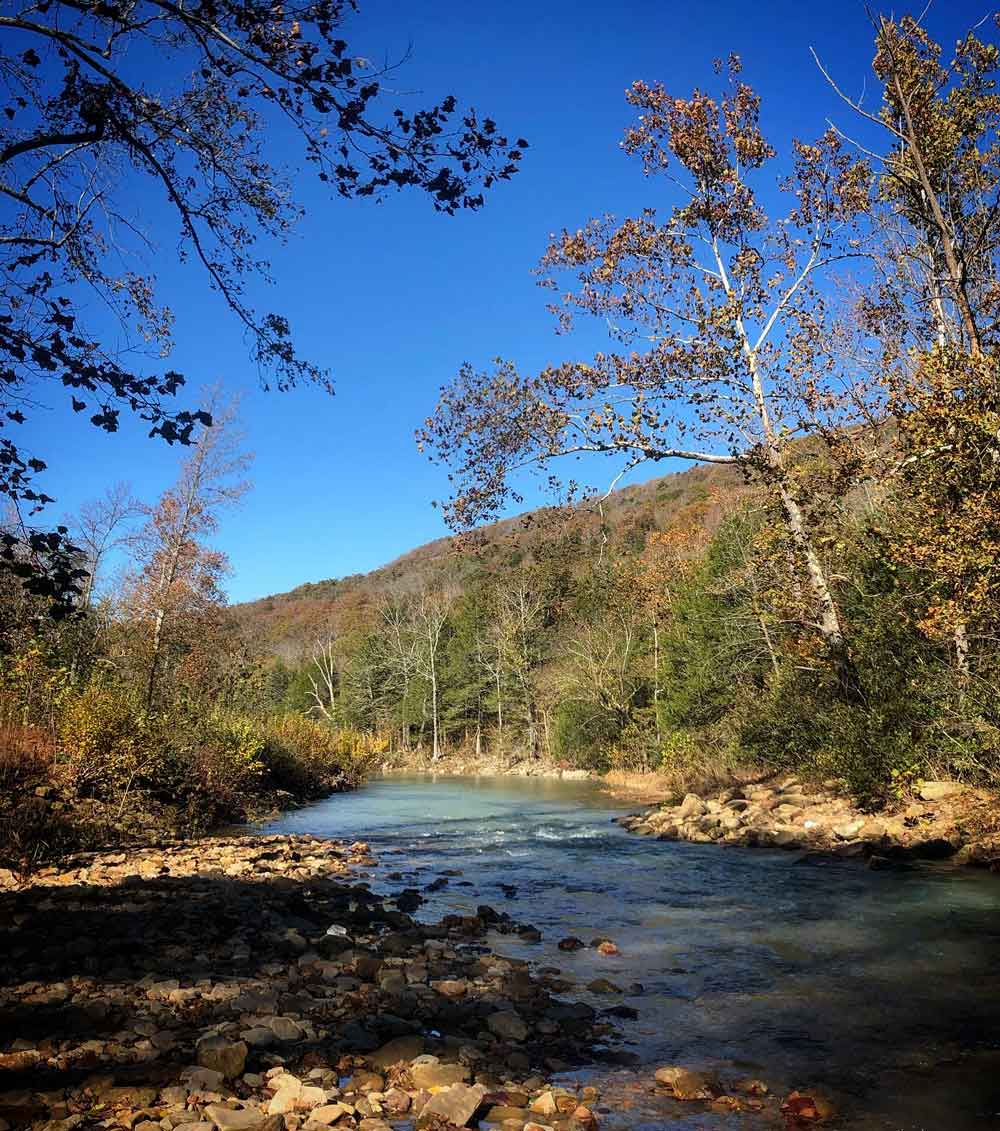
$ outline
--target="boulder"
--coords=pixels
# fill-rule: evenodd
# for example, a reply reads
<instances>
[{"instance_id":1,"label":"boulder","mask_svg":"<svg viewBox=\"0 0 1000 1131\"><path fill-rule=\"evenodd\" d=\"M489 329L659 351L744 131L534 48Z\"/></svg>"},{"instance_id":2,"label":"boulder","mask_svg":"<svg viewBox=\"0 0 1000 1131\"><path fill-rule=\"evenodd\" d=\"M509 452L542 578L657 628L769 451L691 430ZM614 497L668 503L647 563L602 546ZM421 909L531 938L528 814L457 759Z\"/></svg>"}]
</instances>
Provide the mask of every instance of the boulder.
<instances>
[{"instance_id":1,"label":"boulder","mask_svg":"<svg viewBox=\"0 0 1000 1131\"><path fill-rule=\"evenodd\" d=\"M461 1064L442 1064L436 1056L419 1056L410 1065L410 1073L415 1087L422 1090L431 1090L437 1087L450 1086L454 1084L468 1082L470 1073L468 1068Z\"/></svg>"},{"instance_id":2,"label":"boulder","mask_svg":"<svg viewBox=\"0 0 1000 1131\"><path fill-rule=\"evenodd\" d=\"M529 1033L528 1026L515 1011L500 1011L490 1015L487 1019L487 1025L491 1032L502 1040L508 1040L520 1042L526 1039Z\"/></svg>"},{"instance_id":3,"label":"boulder","mask_svg":"<svg viewBox=\"0 0 1000 1131\"><path fill-rule=\"evenodd\" d=\"M945 800L965 792L967 787L958 782L938 780L940 781L924 781L920 787L919 795L922 800L931 802Z\"/></svg>"},{"instance_id":4,"label":"boulder","mask_svg":"<svg viewBox=\"0 0 1000 1131\"><path fill-rule=\"evenodd\" d=\"M328 1126L334 1124L342 1117L351 1113L353 1109L345 1104L334 1103L315 1107L310 1114L310 1120Z\"/></svg>"},{"instance_id":5,"label":"boulder","mask_svg":"<svg viewBox=\"0 0 1000 1131\"><path fill-rule=\"evenodd\" d=\"M708 811L705 803L701 798L694 794L689 793L685 797L680 806L678 811L678 815L683 821L697 816L702 816Z\"/></svg>"},{"instance_id":6,"label":"boulder","mask_svg":"<svg viewBox=\"0 0 1000 1131\"><path fill-rule=\"evenodd\" d=\"M221 1073L226 1079L234 1079L243 1073L249 1048L244 1041L231 1041L219 1035L203 1037L196 1046L196 1058L199 1066Z\"/></svg>"},{"instance_id":7,"label":"boulder","mask_svg":"<svg viewBox=\"0 0 1000 1131\"><path fill-rule=\"evenodd\" d=\"M674 1097L679 1100L695 1100L711 1098L712 1092L709 1079L705 1074L691 1071L679 1066L665 1066L656 1071L655 1078L658 1083L670 1089Z\"/></svg>"},{"instance_id":8,"label":"boulder","mask_svg":"<svg viewBox=\"0 0 1000 1131\"><path fill-rule=\"evenodd\" d=\"M534 1113L544 1117L548 1117L556 1115L558 1111L558 1107L555 1096L550 1090L539 1095L530 1105L530 1110Z\"/></svg>"},{"instance_id":9,"label":"boulder","mask_svg":"<svg viewBox=\"0 0 1000 1131\"><path fill-rule=\"evenodd\" d=\"M459 1127L467 1126L482 1102L487 1090L483 1084L477 1084L472 1086L458 1083L433 1095L423 1107L417 1121L418 1128L443 1122Z\"/></svg>"},{"instance_id":10,"label":"boulder","mask_svg":"<svg viewBox=\"0 0 1000 1131\"><path fill-rule=\"evenodd\" d=\"M222 1104L214 1103L206 1106L204 1110L205 1114L218 1131L256 1131L263 1128L267 1118L263 1111L258 1108L244 1108L234 1109Z\"/></svg>"},{"instance_id":11,"label":"boulder","mask_svg":"<svg viewBox=\"0 0 1000 1131\"><path fill-rule=\"evenodd\" d=\"M423 1037L416 1035L407 1035L392 1039L372 1053L369 1059L375 1069L384 1069L400 1062L409 1062L423 1053L425 1043Z\"/></svg>"}]
</instances>

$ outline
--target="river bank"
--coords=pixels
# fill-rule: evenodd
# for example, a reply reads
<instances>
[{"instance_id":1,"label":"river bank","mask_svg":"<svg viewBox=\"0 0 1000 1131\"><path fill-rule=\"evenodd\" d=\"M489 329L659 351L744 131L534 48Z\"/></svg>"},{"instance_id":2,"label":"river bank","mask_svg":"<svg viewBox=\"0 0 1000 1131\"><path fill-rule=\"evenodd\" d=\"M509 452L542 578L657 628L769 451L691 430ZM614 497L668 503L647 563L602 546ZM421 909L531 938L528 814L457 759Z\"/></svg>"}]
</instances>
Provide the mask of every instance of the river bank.
<instances>
[{"instance_id":1,"label":"river bank","mask_svg":"<svg viewBox=\"0 0 1000 1131\"><path fill-rule=\"evenodd\" d=\"M909 797L875 814L859 808L833 783L817 786L789 776L774 776L717 791L668 796L645 810L620 817L619 823L630 832L660 840L806 851L866 860L870 868L910 860L942 860L1000 871L1000 802L995 794L948 781L921 782ZM642 796L640 783L634 783L633 795Z\"/></svg>"},{"instance_id":2,"label":"river bank","mask_svg":"<svg viewBox=\"0 0 1000 1131\"><path fill-rule=\"evenodd\" d=\"M423 1107L439 1094L470 1127L489 1118L504 1130L625 1131L635 1125L684 1129L803 1127L822 1119L843 1128L978 1127L993 1100L984 1063L997 1022L997 965L985 945L996 913L995 885L916 871L898 877L805 861L799 853L719 853L713 846L639 839L612 824L607 793L592 783L533 779L388 779L284 816L252 836L209 838L71 858L0 891L0 1126L58 1131L99 1127L136 1131L308 1131L424 1127ZM906 960L897 973L884 965L906 936ZM921 1122L901 1118L908 1105L918 1108Z\"/></svg>"},{"instance_id":3,"label":"river bank","mask_svg":"<svg viewBox=\"0 0 1000 1131\"><path fill-rule=\"evenodd\" d=\"M27 883L9 879L0 895L0 1008L5 1020L0 1048L0 1128L34 1126L56 1131L96 1125L146 1130L183 1127L222 1131L338 1126L380 1131L393 1119L436 1116L463 1125L477 1109L524 1108L545 1095L538 1112L568 1131L588 1131L595 1121L585 1105L595 1094L546 1090L544 1074L587 1059L612 1030L589 1005L556 1001L553 975L533 976L523 961L501 958L484 945L485 934L518 930L510 916L483 905L474 914L420 925L407 912L423 901L415 889L388 900L375 897L365 881L375 863L367 846L298 836L254 836L181 842L124 853L87 854L36 872Z\"/></svg>"}]
</instances>

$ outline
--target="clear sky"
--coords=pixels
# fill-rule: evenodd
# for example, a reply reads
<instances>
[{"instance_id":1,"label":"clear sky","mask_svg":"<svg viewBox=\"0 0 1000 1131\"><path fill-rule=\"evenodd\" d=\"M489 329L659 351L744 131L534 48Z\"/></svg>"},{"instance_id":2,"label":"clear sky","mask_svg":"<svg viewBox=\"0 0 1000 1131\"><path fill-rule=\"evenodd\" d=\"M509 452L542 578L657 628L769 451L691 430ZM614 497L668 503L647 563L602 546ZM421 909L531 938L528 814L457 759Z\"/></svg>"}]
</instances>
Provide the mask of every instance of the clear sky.
<instances>
[{"instance_id":1,"label":"clear sky","mask_svg":"<svg viewBox=\"0 0 1000 1131\"><path fill-rule=\"evenodd\" d=\"M790 138L816 136L829 116L849 120L809 58L811 44L852 93L860 90L871 57L871 34L861 2L642 0L545 0L452 4L431 0L365 0L350 27L351 50L377 60L398 57L412 44L412 57L395 81L402 103L422 104L452 92L531 144L516 178L494 189L484 210L452 219L412 193L382 203L333 201L307 173L297 183L307 214L288 243L270 254L276 285L250 294L258 308L289 314L300 350L334 373L336 397L309 388L282 394L260 392L239 329L195 270L175 266L176 225L163 228L156 263L163 298L175 312L177 350L171 362L196 388L220 378L227 389L243 391L242 417L255 458L253 491L238 510L227 515L218 542L234 564L228 592L234 602L285 590L302 582L366 571L446 531L430 500L447 494L445 473L416 452L412 432L434 406L437 389L467 360L482 366L499 354L530 367L561 359L567 343L557 338L531 271L550 232L607 211L622 214L661 200L662 185L644 181L637 163L617 147L629 114L622 92L634 79L661 80L680 94L712 83L712 59L735 51L743 56L745 77L763 94L763 125L779 147ZM174 477L179 452L147 438L135 422L109 437L65 410L54 392L48 410L39 411L21 434L49 460L44 487L59 499L55 511L70 511L112 482L127 479L139 496L152 500ZM926 23L948 44L986 13L986 7L955 0L932 7ZM301 151L276 135L277 156L292 165ZM609 469L595 467L595 481L607 481Z\"/></svg>"}]
</instances>

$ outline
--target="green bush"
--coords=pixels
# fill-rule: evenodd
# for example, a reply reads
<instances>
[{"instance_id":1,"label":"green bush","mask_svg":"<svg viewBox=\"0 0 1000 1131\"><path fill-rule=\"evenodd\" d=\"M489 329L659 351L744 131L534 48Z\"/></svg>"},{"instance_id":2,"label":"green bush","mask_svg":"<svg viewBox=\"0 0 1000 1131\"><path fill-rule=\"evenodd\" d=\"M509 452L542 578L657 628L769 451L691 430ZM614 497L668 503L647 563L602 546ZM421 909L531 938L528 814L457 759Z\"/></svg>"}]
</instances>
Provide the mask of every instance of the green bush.
<instances>
[{"instance_id":1,"label":"green bush","mask_svg":"<svg viewBox=\"0 0 1000 1131\"><path fill-rule=\"evenodd\" d=\"M621 739L622 732L619 723L612 714L577 700L567 700L560 704L555 712L553 733L555 753L558 759L578 768L605 771L608 767L609 753Z\"/></svg>"}]
</instances>

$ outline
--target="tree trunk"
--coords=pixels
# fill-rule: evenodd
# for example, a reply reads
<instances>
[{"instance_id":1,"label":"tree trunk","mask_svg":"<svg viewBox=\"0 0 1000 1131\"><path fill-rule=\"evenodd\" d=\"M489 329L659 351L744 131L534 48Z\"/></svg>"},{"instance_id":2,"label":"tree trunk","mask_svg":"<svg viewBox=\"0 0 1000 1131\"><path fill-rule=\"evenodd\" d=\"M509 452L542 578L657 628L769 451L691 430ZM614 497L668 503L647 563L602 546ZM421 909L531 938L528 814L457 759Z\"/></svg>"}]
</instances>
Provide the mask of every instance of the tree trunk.
<instances>
[{"instance_id":1,"label":"tree trunk","mask_svg":"<svg viewBox=\"0 0 1000 1131\"><path fill-rule=\"evenodd\" d=\"M859 676L844 635L838 609L833 597L822 565L806 529L803 515L798 503L782 481L779 485L781 498L791 536L804 562L819 614L818 628L826 648L842 695L847 702L858 703L865 702Z\"/></svg>"}]
</instances>

